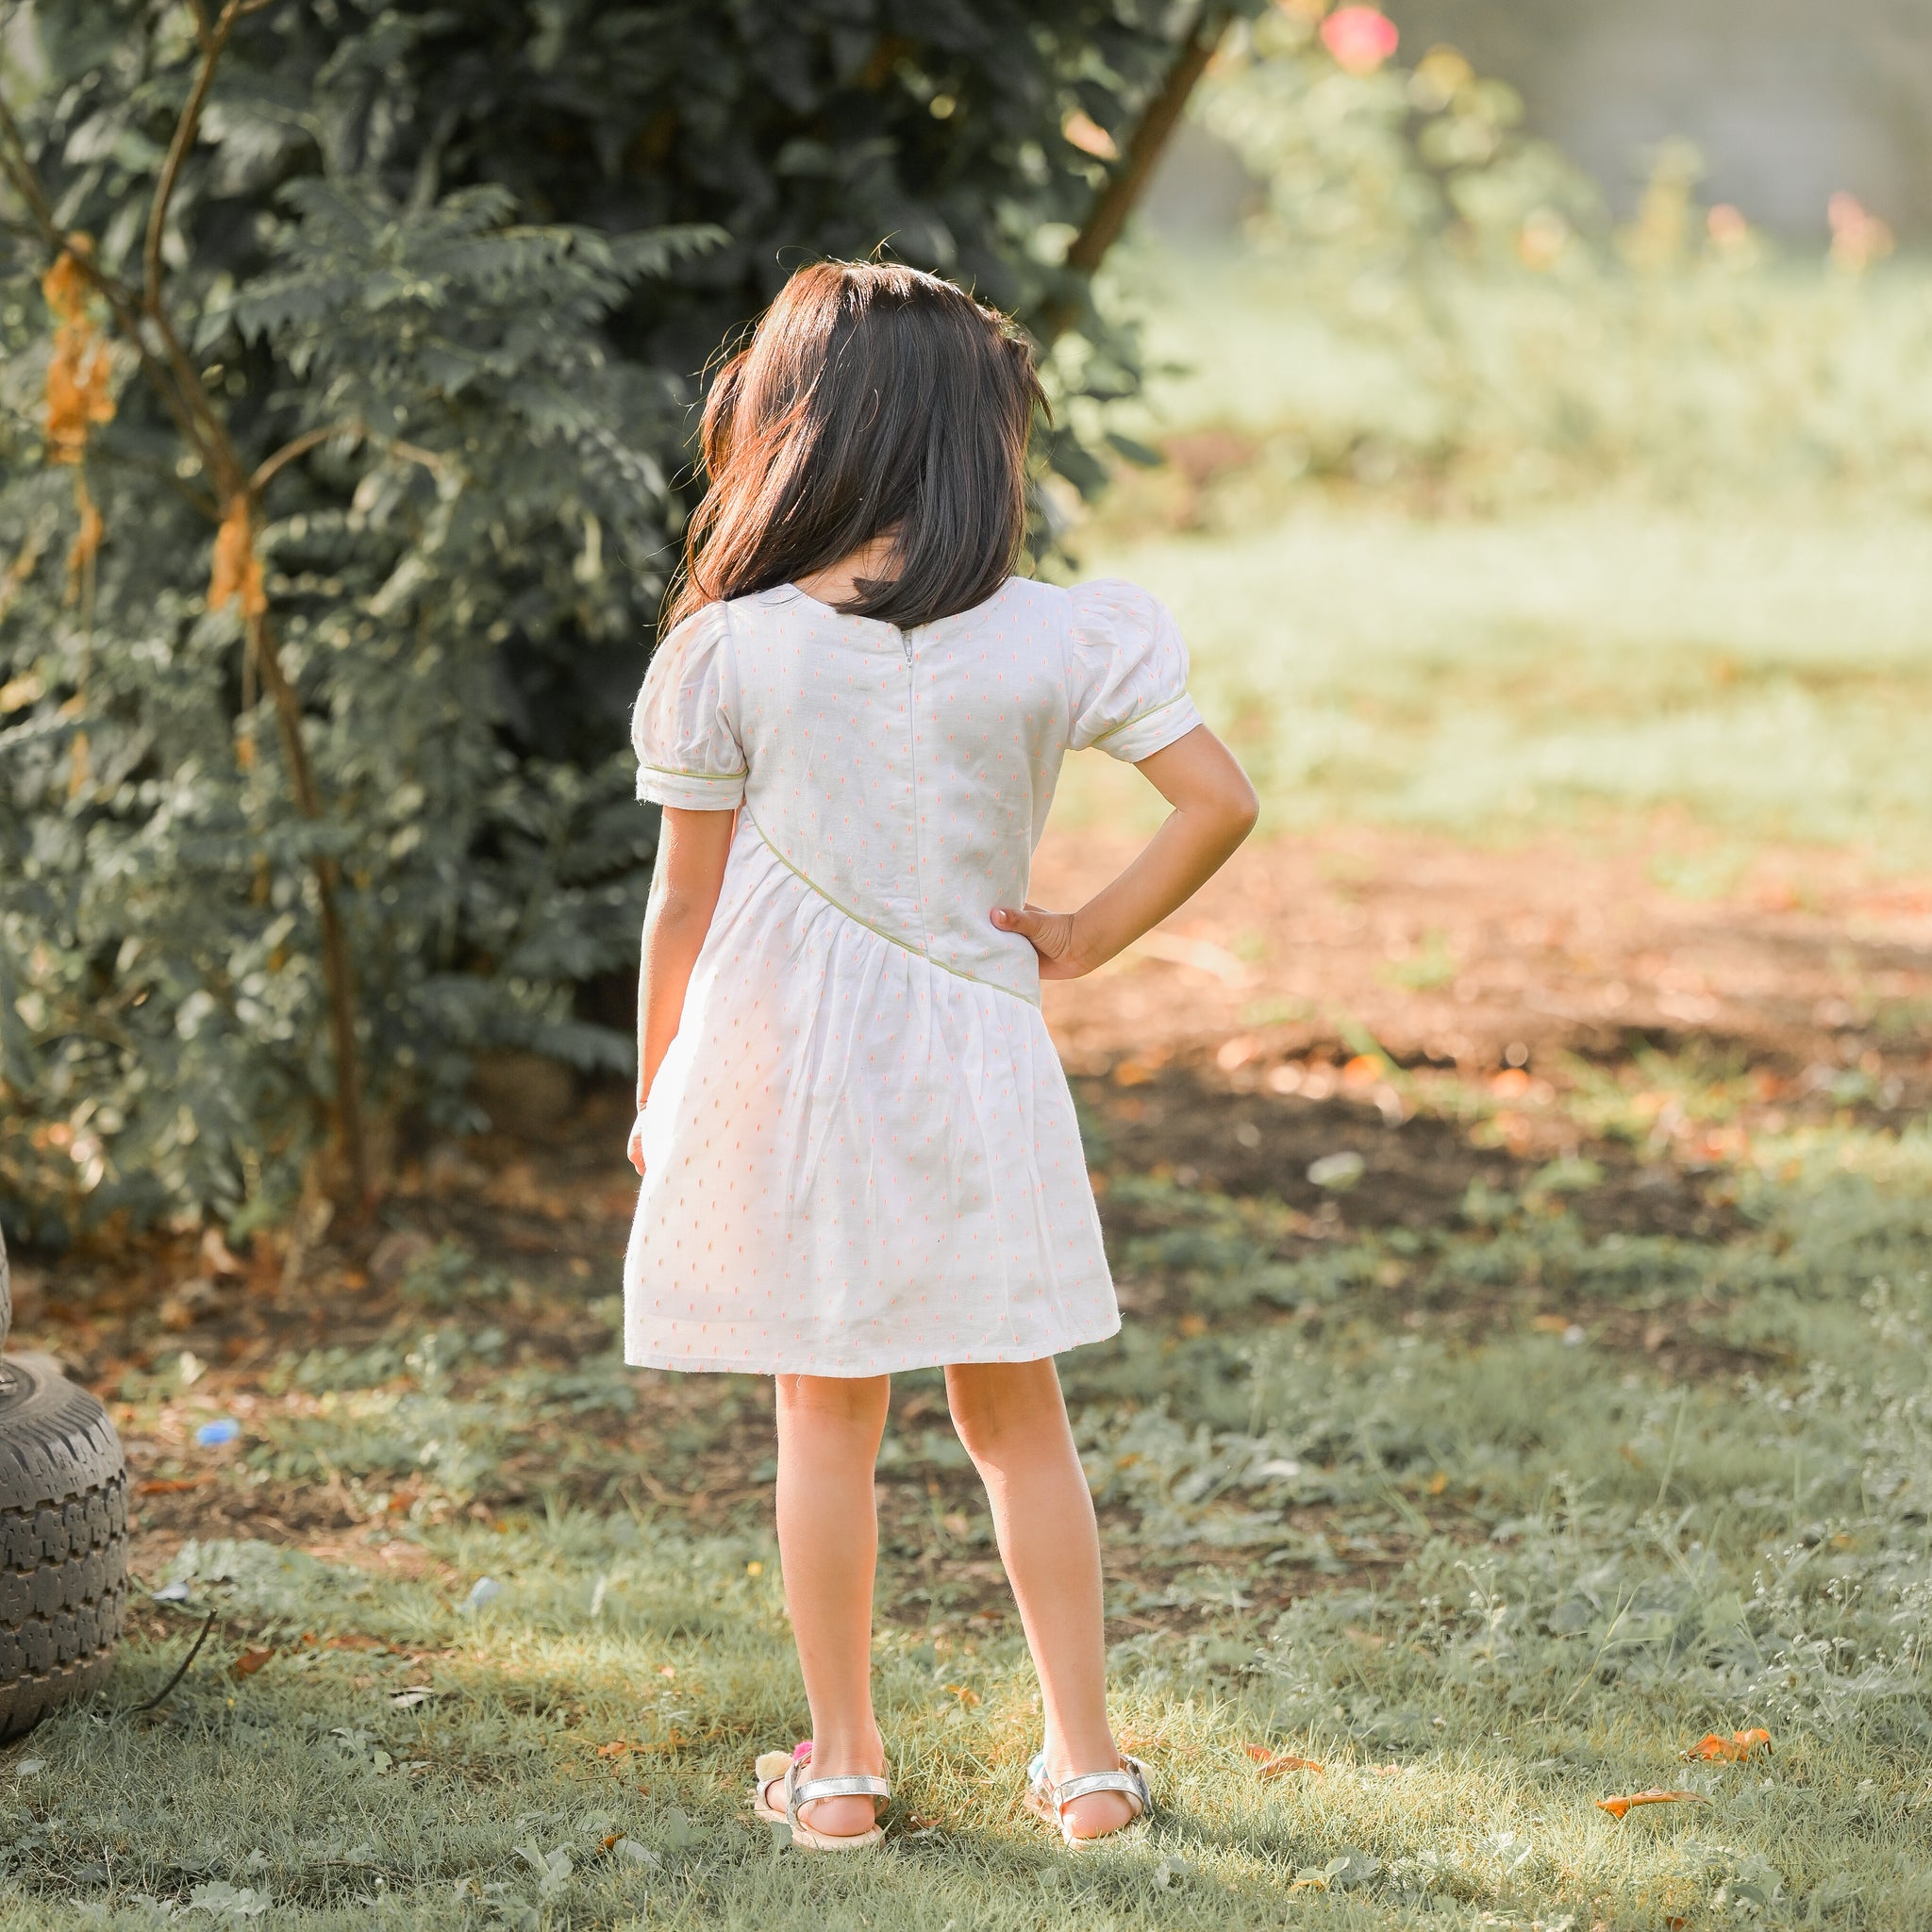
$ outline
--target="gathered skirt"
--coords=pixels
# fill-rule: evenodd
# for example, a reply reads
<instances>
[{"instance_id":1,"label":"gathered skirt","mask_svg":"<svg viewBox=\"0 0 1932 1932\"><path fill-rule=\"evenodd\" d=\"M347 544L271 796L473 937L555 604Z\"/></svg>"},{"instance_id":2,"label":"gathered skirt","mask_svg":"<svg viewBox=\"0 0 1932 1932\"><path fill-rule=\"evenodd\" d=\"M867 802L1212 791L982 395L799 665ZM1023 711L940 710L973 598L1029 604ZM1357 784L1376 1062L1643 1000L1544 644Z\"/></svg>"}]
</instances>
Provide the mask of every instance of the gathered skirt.
<instances>
[{"instance_id":1,"label":"gathered skirt","mask_svg":"<svg viewBox=\"0 0 1932 1932\"><path fill-rule=\"evenodd\" d=\"M1039 1008L1013 993L958 974L858 923L795 873L741 817L716 911L690 983L678 1031L658 1074L642 1120L644 1171L625 1261L625 1358L635 1366L856 1377L946 1363L1038 1359L1115 1333L1119 1318L1070 1091Z\"/></svg>"}]
</instances>

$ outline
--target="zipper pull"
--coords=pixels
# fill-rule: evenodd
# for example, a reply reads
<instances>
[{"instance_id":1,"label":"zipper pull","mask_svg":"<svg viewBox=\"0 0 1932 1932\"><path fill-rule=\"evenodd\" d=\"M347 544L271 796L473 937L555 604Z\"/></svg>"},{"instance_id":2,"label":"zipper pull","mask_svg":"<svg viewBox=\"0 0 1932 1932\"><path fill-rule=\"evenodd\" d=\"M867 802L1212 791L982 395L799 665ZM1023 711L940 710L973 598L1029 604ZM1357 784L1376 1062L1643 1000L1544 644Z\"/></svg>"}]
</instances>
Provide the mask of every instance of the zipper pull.
<instances>
[{"instance_id":1,"label":"zipper pull","mask_svg":"<svg viewBox=\"0 0 1932 1932\"><path fill-rule=\"evenodd\" d=\"M901 631L900 636L904 655L908 673L913 667L913 649L908 632Z\"/></svg>"}]
</instances>

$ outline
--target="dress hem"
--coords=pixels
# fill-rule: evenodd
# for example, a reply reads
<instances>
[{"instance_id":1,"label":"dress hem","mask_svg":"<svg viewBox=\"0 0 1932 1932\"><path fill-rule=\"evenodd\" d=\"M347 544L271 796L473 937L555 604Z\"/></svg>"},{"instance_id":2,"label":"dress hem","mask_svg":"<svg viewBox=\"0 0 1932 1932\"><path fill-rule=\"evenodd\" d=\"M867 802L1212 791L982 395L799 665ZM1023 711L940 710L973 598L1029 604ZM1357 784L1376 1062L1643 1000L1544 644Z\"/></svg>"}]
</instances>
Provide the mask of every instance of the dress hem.
<instances>
[{"instance_id":1,"label":"dress hem","mask_svg":"<svg viewBox=\"0 0 1932 1932\"><path fill-rule=\"evenodd\" d=\"M1062 1341L1053 1347L1001 1350L975 1348L964 1355L932 1355L928 1350L858 1369L848 1364L829 1366L814 1361L675 1357L667 1355L625 1353L625 1366L685 1373L725 1373L756 1375L800 1374L850 1379L906 1373L920 1369L980 1363L1017 1363L1054 1358L1076 1348L1109 1339L1121 1331L1122 1324L1117 1313L1109 1325Z\"/></svg>"}]
</instances>

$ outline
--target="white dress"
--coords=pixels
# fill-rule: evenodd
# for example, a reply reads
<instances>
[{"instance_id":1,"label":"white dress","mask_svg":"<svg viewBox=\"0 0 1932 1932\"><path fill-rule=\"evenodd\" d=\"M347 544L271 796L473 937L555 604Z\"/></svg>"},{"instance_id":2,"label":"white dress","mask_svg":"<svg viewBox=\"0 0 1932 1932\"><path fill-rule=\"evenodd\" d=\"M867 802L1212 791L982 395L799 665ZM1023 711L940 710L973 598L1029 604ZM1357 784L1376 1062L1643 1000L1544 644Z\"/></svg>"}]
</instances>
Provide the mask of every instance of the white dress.
<instances>
[{"instance_id":1,"label":"white dress","mask_svg":"<svg viewBox=\"0 0 1932 1932\"><path fill-rule=\"evenodd\" d=\"M686 808L741 808L717 908L642 1118L644 1173L625 1263L626 1360L658 1368L858 1376L954 1362L1037 1359L1113 1334L1120 1324L1070 1093L1040 1010L1037 954L990 922L994 906L1020 906L1065 750L1097 745L1127 761L1150 757L1201 722L1187 691L1188 655L1169 613L1149 594L1120 581L1060 589L1016 576L974 609L910 630L840 613L789 587L706 608L677 625L654 656L633 717L641 797Z\"/></svg>"}]
</instances>

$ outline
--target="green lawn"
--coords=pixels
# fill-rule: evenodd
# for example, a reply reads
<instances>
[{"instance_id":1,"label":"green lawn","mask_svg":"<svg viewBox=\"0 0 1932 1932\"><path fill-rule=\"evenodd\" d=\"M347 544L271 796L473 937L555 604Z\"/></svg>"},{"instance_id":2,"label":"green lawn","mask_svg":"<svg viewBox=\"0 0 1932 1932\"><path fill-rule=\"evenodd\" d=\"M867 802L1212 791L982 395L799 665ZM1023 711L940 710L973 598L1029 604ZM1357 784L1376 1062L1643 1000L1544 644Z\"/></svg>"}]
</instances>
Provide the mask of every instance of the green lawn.
<instances>
[{"instance_id":1,"label":"green lawn","mask_svg":"<svg viewBox=\"0 0 1932 1932\"><path fill-rule=\"evenodd\" d=\"M1287 1210L1117 1174L1107 1197L1118 1268L1138 1312L1124 1340L1071 1357L1068 1379L1109 1544L1118 1722L1154 1765L1163 1813L1146 1839L1070 1861L1015 1806L1038 1713L1019 1639L989 1582L990 1527L924 1378L909 1378L882 1474L890 1507L877 1670L899 1796L885 1855L845 1866L777 1850L743 1810L750 1756L793 1737L804 1721L761 1506L747 1502L709 1535L686 1527L686 1489L716 1482L720 1449L751 1479L768 1450L760 1386L735 1383L653 1446L652 1491L671 1507L453 1510L535 1443L580 1496L627 1471L621 1371L594 1355L571 1375L504 1372L486 1304L453 1320L401 1319L388 1353L308 1349L265 1378L234 1483L327 1482L362 1500L372 1532L426 1551L430 1573L405 1583L252 1542L190 1546L172 1571L192 1587L170 1631L129 1646L104 1707L61 1717L8 1755L0 1925L141 1924L183 1902L275 1924L1036 1927L1270 1924L1305 1913L1340 1925L1822 1924L1911 1928L1932 1912L1932 1804L1924 1651L1932 1599L1926 1148L1881 1185L1838 1158L1890 1151L1851 1137L1788 1181L1742 1187L1709 1241L1605 1233L1590 1224L1591 1190L1483 1199L1451 1226L1320 1239ZM170 1439L231 1397L181 1389L173 1356L127 1385L129 1430ZM119 1714L158 1687L206 1607L222 1610L221 1635L158 1715ZM1774 1749L1741 1765L1679 1761L1700 1735L1765 1726ZM1608 1816L1597 1801L1661 1786L1703 1798ZM1249 1744L1322 1763L1264 1779ZM414 1508L383 1529L387 1493L416 1481ZM251 1644L278 1655L240 1680L224 1669ZM1634 1339L1654 1324L1671 1338L1657 1362ZM485 1574L502 1592L462 1607Z\"/></svg>"},{"instance_id":2,"label":"green lawn","mask_svg":"<svg viewBox=\"0 0 1932 1932\"><path fill-rule=\"evenodd\" d=\"M1210 720L1233 740L1265 794L1269 830L1351 820L1428 826L1466 836L1520 836L1567 827L1586 834L1671 809L1727 836L1857 844L1886 864L1921 866L1932 858L1932 525L1904 516L1829 522L1763 508L1736 515L1592 502L1495 521L1428 521L1308 497L1235 528L1186 534L1097 530L1080 553L1083 574L1133 575L1173 605L1194 655L1194 687ZM1134 796L1134 789L1077 759L1069 770L1067 810L1074 820Z\"/></svg>"}]
</instances>

